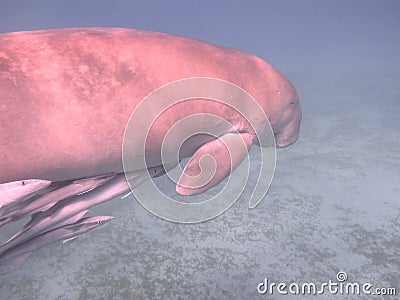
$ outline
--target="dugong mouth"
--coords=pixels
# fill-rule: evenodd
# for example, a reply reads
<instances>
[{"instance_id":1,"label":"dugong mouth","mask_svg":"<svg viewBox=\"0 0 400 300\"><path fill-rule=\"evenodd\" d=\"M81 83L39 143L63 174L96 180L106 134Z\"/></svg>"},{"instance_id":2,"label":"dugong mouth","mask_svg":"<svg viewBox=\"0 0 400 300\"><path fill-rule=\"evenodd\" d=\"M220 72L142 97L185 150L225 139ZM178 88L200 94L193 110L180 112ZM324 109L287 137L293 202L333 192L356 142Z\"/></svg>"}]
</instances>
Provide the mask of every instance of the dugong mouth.
<instances>
[{"instance_id":1,"label":"dugong mouth","mask_svg":"<svg viewBox=\"0 0 400 300\"><path fill-rule=\"evenodd\" d=\"M287 136L284 132L280 132L275 134L276 147L280 148L284 148L288 146L289 146L297 141L299 137L299 135L298 133L292 136L287 137Z\"/></svg>"}]
</instances>

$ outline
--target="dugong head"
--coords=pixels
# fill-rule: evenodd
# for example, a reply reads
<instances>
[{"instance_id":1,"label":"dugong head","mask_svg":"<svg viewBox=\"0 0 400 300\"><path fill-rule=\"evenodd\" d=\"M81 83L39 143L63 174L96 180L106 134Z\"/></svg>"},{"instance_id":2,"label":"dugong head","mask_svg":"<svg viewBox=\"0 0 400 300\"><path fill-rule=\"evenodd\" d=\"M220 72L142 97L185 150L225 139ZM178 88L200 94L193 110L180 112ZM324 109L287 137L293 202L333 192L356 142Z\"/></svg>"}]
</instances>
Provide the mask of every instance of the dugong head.
<instances>
[{"instance_id":1,"label":"dugong head","mask_svg":"<svg viewBox=\"0 0 400 300\"><path fill-rule=\"evenodd\" d=\"M268 100L268 102L266 113L270 121L275 136L276 146L280 148L288 146L296 142L299 136L300 126L302 114L299 97L295 88L284 76L279 73L273 77L270 87L272 87L272 99Z\"/></svg>"}]
</instances>

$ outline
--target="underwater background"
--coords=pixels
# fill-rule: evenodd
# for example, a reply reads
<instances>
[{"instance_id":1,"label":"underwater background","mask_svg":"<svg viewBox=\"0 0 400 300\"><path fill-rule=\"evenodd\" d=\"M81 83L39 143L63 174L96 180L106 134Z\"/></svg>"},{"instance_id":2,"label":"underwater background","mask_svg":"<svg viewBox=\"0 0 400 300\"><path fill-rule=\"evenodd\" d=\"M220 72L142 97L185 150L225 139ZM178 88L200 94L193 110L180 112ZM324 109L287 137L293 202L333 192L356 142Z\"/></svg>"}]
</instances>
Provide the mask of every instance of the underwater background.
<instances>
[{"instance_id":1,"label":"underwater background","mask_svg":"<svg viewBox=\"0 0 400 300\"><path fill-rule=\"evenodd\" d=\"M189 37L245 51L261 57L279 69L295 86L300 96L303 113L300 137L296 144L277 151L277 167L270 190L259 206L251 210L246 206L252 190L246 190L236 203L222 215L210 221L191 225L170 223L150 214L131 196L121 200L116 199L92 209L92 215L113 215L114 220L70 243L55 243L34 253L24 264L0 269L0 299L282 299L307 299L316 297L305 295L260 294L256 287L267 278L269 282L300 283L337 281L337 273L346 272L348 282L369 283L375 287L397 288L397 296L374 295L373 299L398 299L400 291L400 3L396 1L164 1L0 1L0 33L8 32L69 27L123 27L157 31ZM26 220L0 228L0 241L7 240ZM325 292L317 299L362 299L366 296L349 296ZM156 179L165 189L175 189L165 176ZM250 155L256 156L258 151L251 151Z\"/></svg>"}]
</instances>

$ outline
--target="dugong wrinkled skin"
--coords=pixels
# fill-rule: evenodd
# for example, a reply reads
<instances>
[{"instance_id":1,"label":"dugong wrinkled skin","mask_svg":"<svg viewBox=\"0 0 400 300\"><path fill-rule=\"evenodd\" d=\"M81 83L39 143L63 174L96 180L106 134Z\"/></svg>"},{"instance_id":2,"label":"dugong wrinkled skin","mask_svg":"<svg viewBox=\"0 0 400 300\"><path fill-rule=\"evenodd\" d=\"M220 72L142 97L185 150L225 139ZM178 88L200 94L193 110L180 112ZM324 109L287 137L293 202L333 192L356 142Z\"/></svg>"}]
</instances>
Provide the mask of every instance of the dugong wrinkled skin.
<instances>
[{"instance_id":1,"label":"dugong wrinkled skin","mask_svg":"<svg viewBox=\"0 0 400 300\"><path fill-rule=\"evenodd\" d=\"M53 181L72 180L106 174L123 172L121 149L125 127L131 114L144 97L156 89L170 82L191 77L211 77L228 81L244 89L256 99L270 121L278 147L286 147L298 140L301 117L299 98L293 85L273 67L258 57L240 51L195 40L161 33L129 29L101 28L63 29L1 34L0 39L0 183L33 178ZM231 122L240 132L250 135L249 146L257 141L251 128L234 110L220 107L211 111ZM170 109L166 118L172 123L189 114L207 111L208 102L201 99L194 99L195 105L188 104L176 110ZM159 124L154 130L161 133L150 137L148 143L153 147L155 152L159 151L162 136L167 130L168 122ZM187 156L191 155L201 146L211 141L194 139L187 152Z\"/></svg>"}]
</instances>

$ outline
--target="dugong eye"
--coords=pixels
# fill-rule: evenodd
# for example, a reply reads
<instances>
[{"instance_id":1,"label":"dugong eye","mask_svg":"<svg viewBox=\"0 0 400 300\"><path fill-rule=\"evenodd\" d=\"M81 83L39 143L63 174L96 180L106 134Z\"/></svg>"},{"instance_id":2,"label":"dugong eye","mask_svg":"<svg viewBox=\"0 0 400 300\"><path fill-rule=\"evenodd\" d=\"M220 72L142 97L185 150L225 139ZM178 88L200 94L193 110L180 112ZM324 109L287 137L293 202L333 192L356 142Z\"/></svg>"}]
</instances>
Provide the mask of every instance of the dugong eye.
<instances>
[{"instance_id":1,"label":"dugong eye","mask_svg":"<svg viewBox=\"0 0 400 300\"><path fill-rule=\"evenodd\" d=\"M294 107L294 101L291 101L290 103L290 107Z\"/></svg>"}]
</instances>

